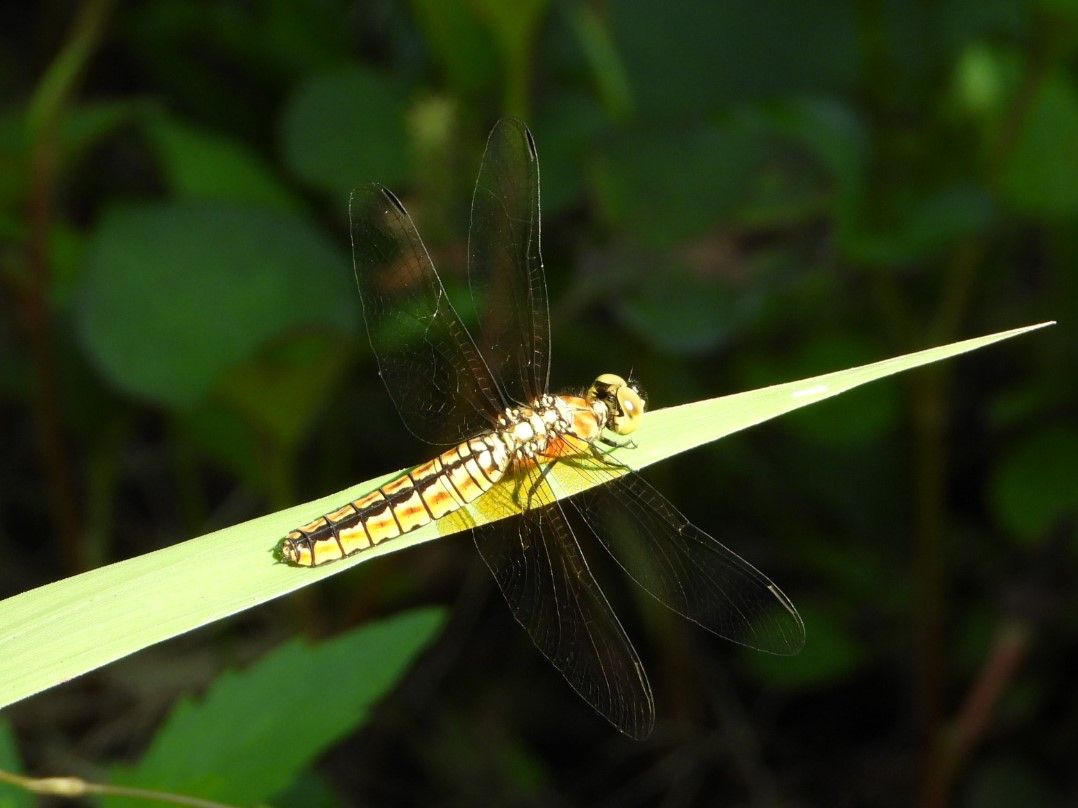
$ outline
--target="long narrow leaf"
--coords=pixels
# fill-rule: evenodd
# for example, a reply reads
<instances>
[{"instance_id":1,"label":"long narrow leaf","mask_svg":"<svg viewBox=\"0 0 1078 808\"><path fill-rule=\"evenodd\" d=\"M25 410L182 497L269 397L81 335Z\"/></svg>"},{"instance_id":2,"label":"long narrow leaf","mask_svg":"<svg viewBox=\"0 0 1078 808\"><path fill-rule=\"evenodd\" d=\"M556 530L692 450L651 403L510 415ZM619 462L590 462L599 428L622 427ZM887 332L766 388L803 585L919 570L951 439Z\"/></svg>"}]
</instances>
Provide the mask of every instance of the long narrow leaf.
<instances>
[{"instance_id":1,"label":"long narrow leaf","mask_svg":"<svg viewBox=\"0 0 1078 808\"><path fill-rule=\"evenodd\" d=\"M290 567L274 560L274 551L280 538L290 529L358 496L392 475L386 475L335 494L134 558L50 584L0 602L0 708L146 647L294 591L385 553L397 551L461 530L462 520L443 520L344 561L312 569ZM636 469L877 379L964 353L1048 325L1044 323L959 342L817 377L649 413L636 438L637 448L622 452L621 458ZM478 525L487 519L480 509L471 509L467 517Z\"/></svg>"}]
</instances>

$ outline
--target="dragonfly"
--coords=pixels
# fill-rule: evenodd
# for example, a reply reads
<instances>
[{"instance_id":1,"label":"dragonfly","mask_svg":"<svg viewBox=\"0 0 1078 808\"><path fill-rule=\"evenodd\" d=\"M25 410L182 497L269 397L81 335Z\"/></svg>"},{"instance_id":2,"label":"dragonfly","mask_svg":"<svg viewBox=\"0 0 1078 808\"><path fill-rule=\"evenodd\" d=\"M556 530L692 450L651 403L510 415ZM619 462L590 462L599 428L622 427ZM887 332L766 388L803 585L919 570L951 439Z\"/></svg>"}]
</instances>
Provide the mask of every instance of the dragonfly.
<instances>
[{"instance_id":1,"label":"dragonfly","mask_svg":"<svg viewBox=\"0 0 1078 808\"><path fill-rule=\"evenodd\" d=\"M441 452L363 496L289 532L279 547L284 562L311 567L364 552L470 505L499 520L473 528L474 543L515 618L572 688L619 731L638 740L650 735L655 723L655 699L639 656L590 569L579 539L597 542L637 584L670 609L719 636L751 648L782 655L798 653L804 642L804 625L790 599L762 572L691 522L655 488L619 459L645 418L646 399L637 381L602 372L586 390L570 394L550 394L550 310L540 243L540 180L537 148L530 130L520 121L505 118L489 134L472 200L467 252L468 282L472 308L486 313L471 332L455 308L409 213L396 194L376 183L353 190L349 206L354 267L370 344L381 378L407 430ZM570 475L587 491L559 499L551 484Z\"/></svg>"}]
</instances>

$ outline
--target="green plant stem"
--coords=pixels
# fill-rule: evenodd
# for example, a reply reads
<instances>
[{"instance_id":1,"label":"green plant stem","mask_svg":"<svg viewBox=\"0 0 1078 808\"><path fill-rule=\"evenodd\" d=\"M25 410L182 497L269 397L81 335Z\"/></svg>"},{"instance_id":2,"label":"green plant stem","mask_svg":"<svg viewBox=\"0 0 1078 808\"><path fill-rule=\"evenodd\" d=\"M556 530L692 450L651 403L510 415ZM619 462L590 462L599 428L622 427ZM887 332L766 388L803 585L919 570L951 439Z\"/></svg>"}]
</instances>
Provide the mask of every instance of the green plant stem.
<instances>
[{"instance_id":1,"label":"green plant stem","mask_svg":"<svg viewBox=\"0 0 1078 808\"><path fill-rule=\"evenodd\" d=\"M184 795L154 790L89 782L77 777L63 777L31 778L0 770L0 782L5 782L35 794L61 798L76 799L91 796L117 796L198 808L235 808L227 804Z\"/></svg>"},{"instance_id":2,"label":"green plant stem","mask_svg":"<svg viewBox=\"0 0 1078 808\"><path fill-rule=\"evenodd\" d=\"M47 483L52 524L65 568L74 571L86 567L72 473L66 449L59 403L61 396L52 347L51 277L48 246L56 168L59 158L59 126L81 74L100 40L111 0L91 0L81 7L65 46L53 62L36 89L27 113L27 127L30 145L25 260L29 279L20 302L35 376L35 428L39 452Z\"/></svg>"},{"instance_id":3,"label":"green plant stem","mask_svg":"<svg viewBox=\"0 0 1078 808\"><path fill-rule=\"evenodd\" d=\"M949 368L931 367L914 379L912 386L912 406L914 430L914 455L913 460L916 525L915 556L915 575L917 599L916 673L918 746L923 797L930 793L938 764L940 720L942 715L944 682L946 678L946 655L943 649L943 627L945 608L946 555L944 549L947 515L946 492L946 429L948 416L945 390L950 381ZM954 254L943 281L944 288L929 327L930 339L939 339L957 332L964 318L983 256L983 242L977 240L961 245Z\"/></svg>"},{"instance_id":4,"label":"green plant stem","mask_svg":"<svg viewBox=\"0 0 1078 808\"><path fill-rule=\"evenodd\" d=\"M120 448L130 433L130 425L128 417L120 416L106 425L101 439L94 447L88 463L87 486L87 502L82 539L85 560L91 568L99 566L113 556L112 538L115 534L116 491L121 479Z\"/></svg>"},{"instance_id":5,"label":"green plant stem","mask_svg":"<svg viewBox=\"0 0 1078 808\"><path fill-rule=\"evenodd\" d=\"M991 148L988 160L987 171L990 181L997 185L1004 166L1016 146L1031 111L1038 92L1059 57L1060 41L1056 25L1041 18L1038 22L1038 27L1033 46L1029 49L1030 57L1022 82L1016 92L1008 114L1003 121L999 134Z\"/></svg>"},{"instance_id":6,"label":"green plant stem","mask_svg":"<svg viewBox=\"0 0 1078 808\"><path fill-rule=\"evenodd\" d=\"M567 20L591 69L593 80L607 112L615 120L623 120L632 115L634 105L630 81L606 22L595 8L587 4L572 6L567 12Z\"/></svg>"}]
</instances>

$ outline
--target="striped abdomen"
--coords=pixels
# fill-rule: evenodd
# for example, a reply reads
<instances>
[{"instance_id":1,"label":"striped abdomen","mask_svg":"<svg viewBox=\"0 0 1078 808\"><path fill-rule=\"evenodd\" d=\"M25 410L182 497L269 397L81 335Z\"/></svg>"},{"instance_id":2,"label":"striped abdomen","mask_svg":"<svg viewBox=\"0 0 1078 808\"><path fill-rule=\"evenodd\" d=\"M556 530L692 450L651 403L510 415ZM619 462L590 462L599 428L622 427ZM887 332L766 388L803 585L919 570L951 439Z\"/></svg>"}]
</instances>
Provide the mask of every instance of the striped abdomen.
<instances>
[{"instance_id":1,"label":"striped abdomen","mask_svg":"<svg viewBox=\"0 0 1078 808\"><path fill-rule=\"evenodd\" d=\"M370 493L290 532L281 546L281 557L289 563L301 566L313 566L355 554L420 527L457 510L476 499L501 479L509 465L510 453L502 436L493 433L463 442Z\"/></svg>"}]
</instances>

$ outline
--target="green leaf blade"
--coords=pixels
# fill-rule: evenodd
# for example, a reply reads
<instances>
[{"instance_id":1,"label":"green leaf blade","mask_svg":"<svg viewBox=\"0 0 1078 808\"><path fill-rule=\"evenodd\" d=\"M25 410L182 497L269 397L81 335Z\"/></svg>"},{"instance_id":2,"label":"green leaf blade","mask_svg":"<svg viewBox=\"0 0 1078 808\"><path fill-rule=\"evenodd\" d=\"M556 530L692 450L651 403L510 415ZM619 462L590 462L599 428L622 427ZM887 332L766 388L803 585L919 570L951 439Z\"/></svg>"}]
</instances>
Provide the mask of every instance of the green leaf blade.
<instances>
[{"instance_id":1,"label":"green leaf blade","mask_svg":"<svg viewBox=\"0 0 1078 808\"><path fill-rule=\"evenodd\" d=\"M0 708L141 649L286 594L384 554L405 549L463 530L461 520L442 520L343 561L312 569L291 567L274 561L273 550L288 530L363 494L396 473L350 487L342 492L242 523L183 543L69 578L11 597L0 604ZM1052 324L1041 323L798 381L649 413L634 449L620 450L621 458L637 469L866 383L967 352ZM490 520L479 508L468 508L468 515L475 525ZM581 490L579 486L558 491L563 498Z\"/></svg>"}]
</instances>

